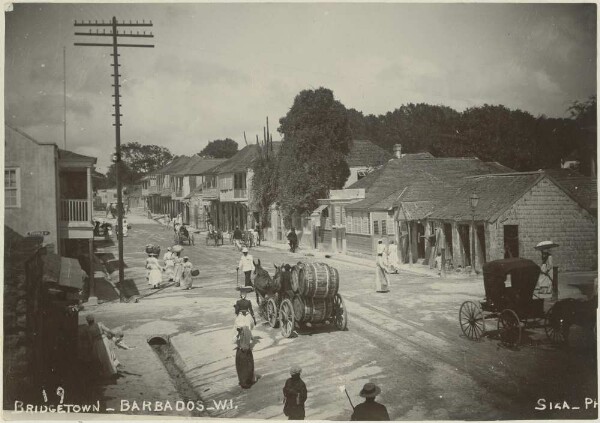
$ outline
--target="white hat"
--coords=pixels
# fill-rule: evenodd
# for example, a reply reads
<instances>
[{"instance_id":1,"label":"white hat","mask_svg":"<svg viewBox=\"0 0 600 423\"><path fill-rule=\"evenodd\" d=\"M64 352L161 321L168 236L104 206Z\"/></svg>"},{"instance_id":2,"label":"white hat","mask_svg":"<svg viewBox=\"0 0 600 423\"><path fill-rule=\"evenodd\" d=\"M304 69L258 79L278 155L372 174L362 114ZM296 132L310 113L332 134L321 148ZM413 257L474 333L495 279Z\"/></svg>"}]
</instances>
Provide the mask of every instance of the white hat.
<instances>
[{"instance_id":1,"label":"white hat","mask_svg":"<svg viewBox=\"0 0 600 423\"><path fill-rule=\"evenodd\" d=\"M243 253L248 253L248 251L249 251L247 247L243 247L242 252Z\"/></svg>"}]
</instances>

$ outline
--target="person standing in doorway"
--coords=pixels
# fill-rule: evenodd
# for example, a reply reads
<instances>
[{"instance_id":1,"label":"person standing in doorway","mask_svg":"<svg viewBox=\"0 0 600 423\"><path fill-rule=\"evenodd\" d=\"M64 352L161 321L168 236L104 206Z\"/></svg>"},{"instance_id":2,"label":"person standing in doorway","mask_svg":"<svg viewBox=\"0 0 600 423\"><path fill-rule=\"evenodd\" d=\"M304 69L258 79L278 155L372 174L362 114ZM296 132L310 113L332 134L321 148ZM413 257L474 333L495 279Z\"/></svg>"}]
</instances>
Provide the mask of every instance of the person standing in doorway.
<instances>
[{"instance_id":1,"label":"person standing in doorway","mask_svg":"<svg viewBox=\"0 0 600 423\"><path fill-rule=\"evenodd\" d=\"M252 286L251 278L251 274L255 269L252 255L249 255L248 248L244 247L242 250L242 255L239 262L238 266L236 270L240 270L241 269L245 277L245 281L244 286L249 287L247 286Z\"/></svg>"},{"instance_id":2,"label":"person standing in doorway","mask_svg":"<svg viewBox=\"0 0 600 423\"><path fill-rule=\"evenodd\" d=\"M389 283L386 272L385 265L383 260L383 256L385 252L385 245L383 245L383 240L379 239L377 247L376 266L375 284L376 292L382 293L389 292Z\"/></svg>"},{"instance_id":3,"label":"person standing in doorway","mask_svg":"<svg viewBox=\"0 0 600 423\"><path fill-rule=\"evenodd\" d=\"M389 421L390 419L389 415L385 406L382 404L375 402L375 398L382 390L376 385L372 383L366 383L360 393L358 394L366 400L355 407L351 419L353 421Z\"/></svg>"},{"instance_id":4,"label":"person standing in doorway","mask_svg":"<svg viewBox=\"0 0 600 423\"><path fill-rule=\"evenodd\" d=\"M287 379L283 388L284 401L285 401L283 412L288 418L288 420L304 420L305 416L305 404L307 397L307 389L305 384L300 377L302 370L299 366L292 366L290 373L291 377Z\"/></svg>"}]
</instances>

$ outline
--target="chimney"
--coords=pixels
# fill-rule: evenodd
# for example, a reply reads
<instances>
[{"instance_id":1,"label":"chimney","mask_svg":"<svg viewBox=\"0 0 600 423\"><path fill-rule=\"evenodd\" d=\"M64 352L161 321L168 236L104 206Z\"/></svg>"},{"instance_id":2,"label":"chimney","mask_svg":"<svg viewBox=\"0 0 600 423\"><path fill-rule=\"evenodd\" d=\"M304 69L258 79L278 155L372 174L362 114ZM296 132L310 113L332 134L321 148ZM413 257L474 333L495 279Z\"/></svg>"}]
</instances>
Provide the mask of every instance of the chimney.
<instances>
[{"instance_id":1,"label":"chimney","mask_svg":"<svg viewBox=\"0 0 600 423\"><path fill-rule=\"evenodd\" d=\"M393 146L393 150L395 158L401 158L402 156L402 145L400 144L396 144Z\"/></svg>"}]
</instances>

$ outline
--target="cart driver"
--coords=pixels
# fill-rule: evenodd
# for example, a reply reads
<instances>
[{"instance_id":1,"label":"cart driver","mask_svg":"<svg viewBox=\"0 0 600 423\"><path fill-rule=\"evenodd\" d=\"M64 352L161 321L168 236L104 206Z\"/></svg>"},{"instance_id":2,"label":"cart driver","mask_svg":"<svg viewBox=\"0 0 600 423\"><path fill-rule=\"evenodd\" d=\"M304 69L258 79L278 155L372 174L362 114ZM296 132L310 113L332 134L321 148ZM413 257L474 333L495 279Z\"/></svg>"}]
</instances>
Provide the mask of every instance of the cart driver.
<instances>
[{"instance_id":1,"label":"cart driver","mask_svg":"<svg viewBox=\"0 0 600 423\"><path fill-rule=\"evenodd\" d=\"M189 233L185 225L182 224L180 227L180 234L186 238L189 238Z\"/></svg>"}]
</instances>

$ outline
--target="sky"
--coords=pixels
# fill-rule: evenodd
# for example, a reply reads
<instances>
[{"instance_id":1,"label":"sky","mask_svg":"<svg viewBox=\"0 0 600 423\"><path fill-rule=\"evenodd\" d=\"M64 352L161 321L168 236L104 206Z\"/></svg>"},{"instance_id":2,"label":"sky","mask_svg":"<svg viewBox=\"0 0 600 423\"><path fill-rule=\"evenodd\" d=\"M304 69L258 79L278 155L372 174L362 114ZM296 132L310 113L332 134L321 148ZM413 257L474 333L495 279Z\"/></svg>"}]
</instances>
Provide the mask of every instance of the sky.
<instances>
[{"instance_id":1,"label":"sky","mask_svg":"<svg viewBox=\"0 0 600 423\"><path fill-rule=\"evenodd\" d=\"M13 10L5 13L5 123L22 130L42 142L54 142L64 149L63 82L66 75L67 149L98 158L97 170L105 172L115 145L110 48L73 46L73 42L107 42L110 37L75 37L74 20L152 20L154 39L123 38L121 42L155 43L155 48L120 48L122 117L121 142L136 142L165 146L175 155L199 153L211 140L231 138L244 147L244 130L250 143L261 137L267 116L274 140L279 140L278 121L289 109L300 90L327 87L346 106L370 114L382 114L409 103L424 103L449 106L459 111L484 104L499 104L550 117L567 117L568 105L596 94L596 4L474 4L274 3L85 4L14 4ZM63 66L63 46L66 53L66 74Z\"/></svg>"}]
</instances>

